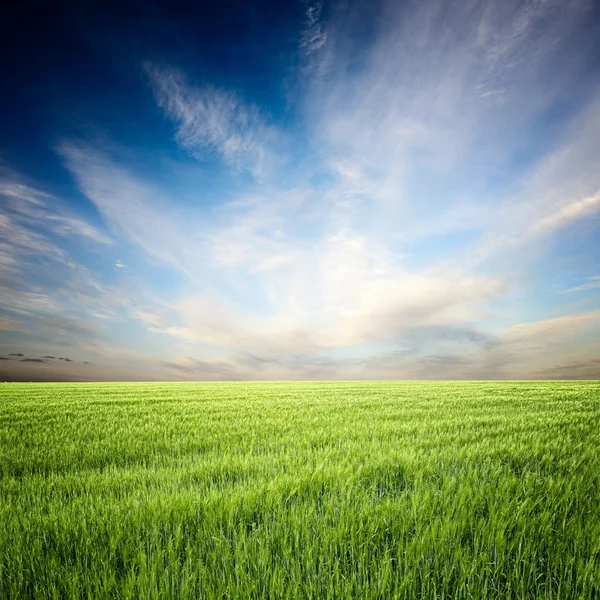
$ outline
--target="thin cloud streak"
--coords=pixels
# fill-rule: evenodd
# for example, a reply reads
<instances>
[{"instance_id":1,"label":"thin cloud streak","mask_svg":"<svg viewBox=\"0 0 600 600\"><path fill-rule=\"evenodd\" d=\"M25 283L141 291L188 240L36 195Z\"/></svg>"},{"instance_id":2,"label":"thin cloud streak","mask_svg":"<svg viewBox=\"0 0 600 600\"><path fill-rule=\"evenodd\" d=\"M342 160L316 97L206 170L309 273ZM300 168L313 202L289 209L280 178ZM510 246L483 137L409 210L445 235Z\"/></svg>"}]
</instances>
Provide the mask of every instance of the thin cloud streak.
<instances>
[{"instance_id":1,"label":"thin cloud streak","mask_svg":"<svg viewBox=\"0 0 600 600\"><path fill-rule=\"evenodd\" d=\"M198 88L189 85L183 73L177 69L160 67L148 63L144 67L155 92L157 103L173 121L177 125L176 138L179 144L200 160L208 158L211 152L216 153L232 166L250 171L257 179L262 179L278 160L274 149L278 136L277 131L268 125L257 107L243 102L235 93L210 87Z\"/></svg>"},{"instance_id":2,"label":"thin cloud streak","mask_svg":"<svg viewBox=\"0 0 600 600\"><path fill-rule=\"evenodd\" d=\"M596 275L598 276L593 276L587 279L587 283L571 288L562 291L562 293L578 292L595 290L600 288L600 275Z\"/></svg>"},{"instance_id":3,"label":"thin cloud streak","mask_svg":"<svg viewBox=\"0 0 600 600\"><path fill-rule=\"evenodd\" d=\"M322 3L316 3L307 7L305 14L306 20L306 25L302 33L300 40L300 48L309 56L323 47L327 41L327 33L324 29L321 19Z\"/></svg>"}]
</instances>

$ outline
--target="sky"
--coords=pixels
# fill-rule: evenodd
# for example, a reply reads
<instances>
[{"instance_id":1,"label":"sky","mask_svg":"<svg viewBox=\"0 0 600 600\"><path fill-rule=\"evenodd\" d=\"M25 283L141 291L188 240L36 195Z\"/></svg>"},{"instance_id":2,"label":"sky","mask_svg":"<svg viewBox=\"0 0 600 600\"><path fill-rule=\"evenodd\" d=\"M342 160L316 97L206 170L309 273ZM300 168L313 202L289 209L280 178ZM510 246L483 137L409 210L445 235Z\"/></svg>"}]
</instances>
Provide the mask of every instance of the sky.
<instances>
[{"instance_id":1,"label":"sky","mask_svg":"<svg viewBox=\"0 0 600 600\"><path fill-rule=\"evenodd\" d=\"M114 3L21 3L3 16L0 116L0 381L460 379L600 379L600 5L593 0L399 0L162 2L152 0Z\"/></svg>"}]
</instances>

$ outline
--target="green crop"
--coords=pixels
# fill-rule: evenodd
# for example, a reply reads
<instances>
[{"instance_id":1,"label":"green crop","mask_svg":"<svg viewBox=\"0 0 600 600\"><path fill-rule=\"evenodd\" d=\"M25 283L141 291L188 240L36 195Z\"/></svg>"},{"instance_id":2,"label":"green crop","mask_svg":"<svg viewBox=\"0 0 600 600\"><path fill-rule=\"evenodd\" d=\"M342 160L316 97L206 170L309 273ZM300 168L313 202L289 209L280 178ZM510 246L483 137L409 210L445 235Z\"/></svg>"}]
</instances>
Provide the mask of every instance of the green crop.
<instances>
[{"instance_id":1,"label":"green crop","mask_svg":"<svg viewBox=\"0 0 600 600\"><path fill-rule=\"evenodd\" d=\"M0 598L178 598L447 599L600 598L600 382L347 382L339 383L43 384L0 384Z\"/></svg>"}]
</instances>

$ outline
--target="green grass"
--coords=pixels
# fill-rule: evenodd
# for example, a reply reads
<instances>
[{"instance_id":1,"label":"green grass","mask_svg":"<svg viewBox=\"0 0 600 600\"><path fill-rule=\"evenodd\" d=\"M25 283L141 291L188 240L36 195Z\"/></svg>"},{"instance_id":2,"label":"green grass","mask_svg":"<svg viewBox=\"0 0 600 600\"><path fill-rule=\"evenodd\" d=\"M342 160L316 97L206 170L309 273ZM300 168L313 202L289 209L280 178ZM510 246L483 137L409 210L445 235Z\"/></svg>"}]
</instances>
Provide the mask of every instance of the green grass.
<instances>
[{"instance_id":1,"label":"green grass","mask_svg":"<svg viewBox=\"0 0 600 600\"><path fill-rule=\"evenodd\" d=\"M0 384L0 598L358 598L503 598L600 598L600 386L599 382L96 384Z\"/></svg>"}]
</instances>

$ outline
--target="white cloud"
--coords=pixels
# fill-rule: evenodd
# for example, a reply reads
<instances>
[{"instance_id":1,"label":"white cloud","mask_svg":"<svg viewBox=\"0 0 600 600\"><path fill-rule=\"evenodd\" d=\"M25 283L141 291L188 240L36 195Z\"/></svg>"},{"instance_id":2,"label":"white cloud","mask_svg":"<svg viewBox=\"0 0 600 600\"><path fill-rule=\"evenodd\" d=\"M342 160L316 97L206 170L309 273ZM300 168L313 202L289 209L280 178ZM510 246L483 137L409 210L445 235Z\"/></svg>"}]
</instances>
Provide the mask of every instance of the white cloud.
<instances>
[{"instance_id":1,"label":"white cloud","mask_svg":"<svg viewBox=\"0 0 600 600\"><path fill-rule=\"evenodd\" d=\"M538 344L545 345L551 343L559 343L563 341L564 336L570 335L575 332L579 332L592 324L596 327L600 325L600 311L593 312L576 315L570 315L558 317L551 319L514 325L505 329L502 334L502 338L505 343L513 345L519 345Z\"/></svg>"},{"instance_id":2,"label":"white cloud","mask_svg":"<svg viewBox=\"0 0 600 600\"><path fill-rule=\"evenodd\" d=\"M598 289L600 289L600 275L597 275L586 278L586 283L568 289L563 291L563 293L574 292L588 291Z\"/></svg>"},{"instance_id":3,"label":"white cloud","mask_svg":"<svg viewBox=\"0 0 600 600\"><path fill-rule=\"evenodd\" d=\"M195 250L196 226L199 220L198 215L193 215L191 219L177 216L175 204L169 202L169 198L149 183L144 182L129 173L127 169L118 165L104 153L83 145L70 142L64 142L58 146L58 152L64 159L67 167L75 178L81 190L96 207L109 227L118 235L123 236L141 247L154 259L190 274L194 274L194 265L201 254Z\"/></svg>"},{"instance_id":4,"label":"white cloud","mask_svg":"<svg viewBox=\"0 0 600 600\"><path fill-rule=\"evenodd\" d=\"M595 312L521 324L501 330L495 337L471 329L449 328L416 329L413 336L406 339L411 342L405 349L355 358L333 358L311 354L282 354L276 350L264 348L256 352L231 352L218 356L209 356L200 359L180 354L160 366L168 370L169 376L185 379L319 379L487 379L491 378L538 379L551 378L596 379L600 376L599 345L595 343L600 327L600 313Z\"/></svg>"},{"instance_id":5,"label":"white cloud","mask_svg":"<svg viewBox=\"0 0 600 600\"><path fill-rule=\"evenodd\" d=\"M3 206L5 214L1 215L5 220L10 218L23 232L25 228L29 230L37 227L52 235L65 236L78 236L98 244L112 244L113 242L107 235L86 221L74 215L56 198L49 194L26 185L12 178L0 180L0 197L4 199ZM41 235L29 232L31 239L41 239Z\"/></svg>"},{"instance_id":6,"label":"white cloud","mask_svg":"<svg viewBox=\"0 0 600 600\"><path fill-rule=\"evenodd\" d=\"M309 56L323 47L327 41L327 34L321 21L320 20L322 8L322 3L317 3L307 7L305 14L306 18L306 23L300 39L300 48Z\"/></svg>"},{"instance_id":7,"label":"white cloud","mask_svg":"<svg viewBox=\"0 0 600 600\"><path fill-rule=\"evenodd\" d=\"M146 71L153 86L158 104L177 125L176 137L179 143L194 156L202 160L210 156L210 152L216 152L228 163L240 169L246 169L260 179L279 161L273 147L278 142L278 133L273 127L269 126L257 107L243 102L235 93L208 86L199 88L189 85L181 71L170 68L161 68L147 63Z\"/></svg>"},{"instance_id":8,"label":"white cloud","mask_svg":"<svg viewBox=\"0 0 600 600\"><path fill-rule=\"evenodd\" d=\"M422 3L400 9L396 3L389 3L372 46L357 52L362 40L334 43L322 59L323 65L306 98L319 150L339 177L338 195L355 208L359 219L373 219L373 214L387 214L389 224L403 223L403 229L422 228L445 221L448 210L460 208L464 220L472 221L472 212L481 215L481 203L489 204L483 225L494 230L500 210L515 207L509 198L485 198L482 193L490 177L497 178L533 136L541 114L567 99L565 90L581 89L579 71L589 59L583 53L575 54L567 44L586 14L580 2L512 3ZM598 153L591 152L585 161L570 161L568 180ZM540 188L519 195L521 205L539 199ZM333 35L345 39L348 24L332 24ZM589 128L599 114L591 109L582 121ZM448 184L457 186L456 194L447 193ZM564 189L562 197L570 197L574 189ZM451 219L446 227L456 227L457 220ZM594 127L585 136L592 141ZM562 65L568 55L569 69ZM544 190L554 189L548 181ZM496 92L502 87L501 102ZM574 140L578 149L582 140Z\"/></svg>"},{"instance_id":9,"label":"white cloud","mask_svg":"<svg viewBox=\"0 0 600 600\"><path fill-rule=\"evenodd\" d=\"M0 243L0 304L2 308L4 324L17 323L10 328L26 335L26 340L39 339L48 344L49 338L67 343L85 339L87 344L100 335L99 329L88 323L88 312L111 310L110 289L100 284L95 275L73 255L73 248L90 253L105 253L116 244L114 240L103 231L77 215L58 198L31 185L23 183L23 178L13 171L3 169L0 185L0 235L6 242Z\"/></svg>"},{"instance_id":10,"label":"white cloud","mask_svg":"<svg viewBox=\"0 0 600 600\"><path fill-rule=\"evenodd\" d=\"M567 226L574 222L592 214L600 210L600 191L595 194L576 201L565 204L552 213L547 216L542 218L529 229L528 236L535 237L542 235L547 235Z\"/></svg>"},{"instance_id":11,"label":"white cloud","mask_svg":"<svg viewBox=\"0 0 600 600\"><path fill-rule=\"evenodd\" d=\"M494 336L470 337L468 347L464 344L448 349L441 347L438 340L428 340L420 352L393 352L374 356L365 363L361 373L365 378L456 379L534 379L558 377L563 378L597 378L600 374L598 361L600 326L600 312L593 312L519 324L501 330Z\"/></svg>"}]
</instances>

